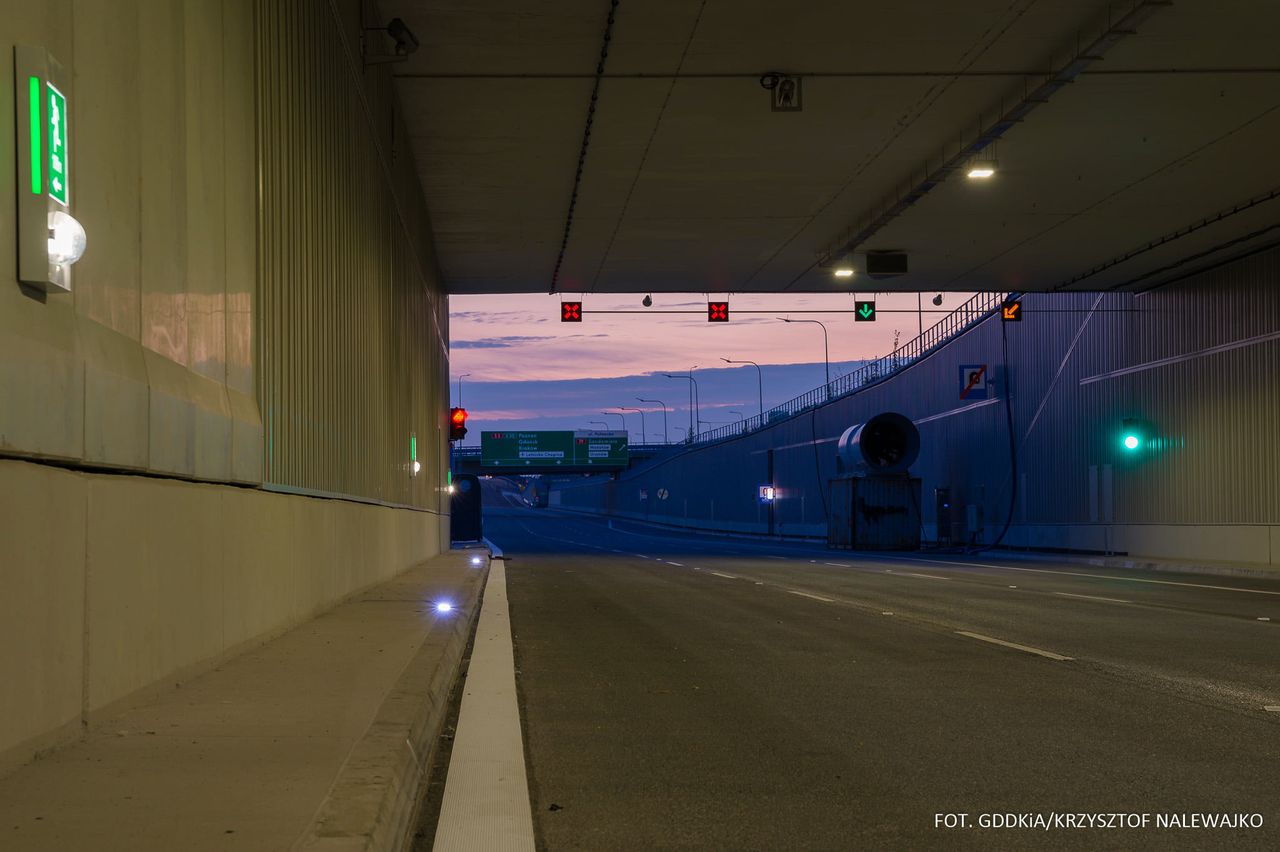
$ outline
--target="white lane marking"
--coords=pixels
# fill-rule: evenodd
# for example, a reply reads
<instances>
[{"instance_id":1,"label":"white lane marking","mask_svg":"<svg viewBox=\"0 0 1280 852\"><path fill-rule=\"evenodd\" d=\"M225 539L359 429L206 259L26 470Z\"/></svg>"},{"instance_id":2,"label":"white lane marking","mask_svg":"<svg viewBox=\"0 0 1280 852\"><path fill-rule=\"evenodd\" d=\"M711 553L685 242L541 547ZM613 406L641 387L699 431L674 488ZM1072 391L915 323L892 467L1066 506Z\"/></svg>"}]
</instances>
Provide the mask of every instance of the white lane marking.
<instances>
[{"instance_id":1,"label":"white lane marking","mask_svg":"<svg viewBox=\"0 0 1280 852\"><path fill-rule=\"evenodd\" d=\"M957 634L978 640L1014 649L1058 661L1071 661L1073 658L1029 646L1014 643L967 631L956 631Z\"/></svg>"},{"instance_id":2,"label":"white lane marking","mask_svg":"<svg viewBox=\"0 0 1280 852\"><path fill-rule=\"evenodd\" d=\"M835 600L833 599L813 594L801 591L791 590L786 590L788 593L828 603L835 602Z\"/></svg>"},{"instance_id":3,"label":"white lane marking","mask_svg":"<svg viewBox=\"0 0 1280 852\"><path fill-rule=\"evenodd\" d=\"M895 612L889 611L883 611L880 613L884 616L893 616Z\"/></svg>"},{"instance_id":4,"label":"white lane marking","mask_svg":"<svg viewBox=\"0 0 1280 852\"><path fill-rule=\"evenodd\" d=\"M1258 617L1257 620L1263 622L1268 622L1272 620L1268 617Z\"/></svg>"},{"instance_id":5,"label":"white lane marking","mask_svg":"<svg viewBox=\"0 0 1280 852\"><path fill-rule=\"evenodd\" d=\"M765 554L766 558L781 560L785 561L788 557L779 556L775 555L771 555Z\"/></svg>"},{"instance_id":6,"label":"white lane marking","mask_svg":"<svg viewBox=\"0 0 1280 852\"><path fill-rule=\"evenodd\" d=\"M1280 705L1266 705L1263 709L1267 712L1271 712L1280 713Z\"/></svg>"},{"instance_id":7,"label":"white lane marking","mask_svg":"<svg viewBox=\"0 0 1280 852\"><path fill-rule=\"evenodd\" d=\"M1085 573L1009 566L981 563L924 559L913 560L943 565L965 565L1003 570L1037 573L1066 576L1075 576L1096 579L1103 579L1218 590L1280 596L1280 591L1225 586L1143 578Z\"/></svg>"},{"instance_id":8,"label":"white lane marking","mask_svg":"<svg viewBox=\"0 0 1280 852\"><path fill-rule=\"evenodd\" d=\"M672 565L678 567L683 567L685 566L681 563L673 562L668 560L667 564Z\"/></svg>"},{"instance_id":9,"label":"white lane marking","mask_svg":"<svg viewBox=\"0 0 1280 852\"><path fill-rule=\"evenodd\" d=\"M896 572L901 576L907 576L938 580L951 580L951 578L910 572Z\"/></svg>"},{"instance_id":10,"label":"white lane marking","mask_svg":"<svg viewBox=\"0 0 1280 852\"><path fill-rule=\"evenodd\" d=\"M719 572L715 571L709 571L710 574L724 578L733 579L738 579L738 577L734 575Z\"/></svg>"},{"instance_id":11,"label":"white lane marking","mask_svg":"<svg viewBox=\"0 0 1280 852\"><path fill-rule=\"evenodd\" d=\"M1009 585L1008 588L1011 589L1016 589L1019 587L1015 585Z\"/></svg>"},{"instance_id":12,"label":"white lane marking","mask_svg":"<svg viewBox=\"0 0 1280 852\"><path fill-rule=\"evenodd\" d=\"M456 736L446 775L446 783L433 849L437 852L478 849L533 851L535 845L519 712L516 697L513 650L503 561L491 563L464 690Z\"/></svg>"},{"instance_id":13,"label":"white lane marking","mask_svg":"<svg viewBox=\"0 0 1280 852\"><path fill-rule=\"evenodd\" d=\"M1100 601L1120 603L1132 603L1131 601L1106 597L1060 592L1052 592L1056 595L1084 599Z\"/></svg>"},{"instance_id":14,"label":"white lane marking","mask_svg":"<svg viewBox=\"0 0 1280 852\"><path fill-rule=\"evenodd\" d=\"M852 566L846 564L826 562L822 564L833 567L838 567L847 568Z\"/></svg>"},{"instance_id":15,"label":"white lane marking","mask_svg":"<svg viewBox=\"0 0 1280 852\"><path fill-rule=\"evenodd\" d=\"M760 581L756 581L755 584L755 585L760 586L764 585L764 583Z\"/></svg>"}]
</instances>

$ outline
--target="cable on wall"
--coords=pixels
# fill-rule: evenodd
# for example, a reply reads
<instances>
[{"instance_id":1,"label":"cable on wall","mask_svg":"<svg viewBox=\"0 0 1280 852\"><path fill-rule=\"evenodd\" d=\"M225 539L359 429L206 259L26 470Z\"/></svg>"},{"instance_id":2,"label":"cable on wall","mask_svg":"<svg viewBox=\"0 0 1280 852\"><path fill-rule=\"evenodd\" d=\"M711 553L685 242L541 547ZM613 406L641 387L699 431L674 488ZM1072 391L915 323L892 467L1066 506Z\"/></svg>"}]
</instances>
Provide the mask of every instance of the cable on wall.
<instances>
[{"instance_id":1,"label":"cable on wall","mask_svg":"<svg viewBox=\"0 0 1280 852\"><path fill-rule=\"evenodd\" d=\"M599 57L588 107L575 175L570 195L560 247L551 278L549 293L554 294L558 289L558 277L562 266L571 232L575 210L583 174L597 105L600 86L604 73L617 10L620 0L610 0L610 6L602 39Z\"/></svg>"},{"instance_id":2,"label":"cable on wall","mask_svg":"<svg viewBox=\"0 0 1280 852\"><path fill-rule=\"evenodd\" d=\"M970 549L967 553L974 554L1000 547L1011 525L1015 510L1018 488L1017 444L1014 426L1012 409L1011 366L1009 362L1009 352L1007 334L1007 324L1003 320L1000 324L1001 330L1003 359L1005 408L1011 478L1009 504L1006 519L1000 532L992 543Z\"/></svg>"}]
</instances>

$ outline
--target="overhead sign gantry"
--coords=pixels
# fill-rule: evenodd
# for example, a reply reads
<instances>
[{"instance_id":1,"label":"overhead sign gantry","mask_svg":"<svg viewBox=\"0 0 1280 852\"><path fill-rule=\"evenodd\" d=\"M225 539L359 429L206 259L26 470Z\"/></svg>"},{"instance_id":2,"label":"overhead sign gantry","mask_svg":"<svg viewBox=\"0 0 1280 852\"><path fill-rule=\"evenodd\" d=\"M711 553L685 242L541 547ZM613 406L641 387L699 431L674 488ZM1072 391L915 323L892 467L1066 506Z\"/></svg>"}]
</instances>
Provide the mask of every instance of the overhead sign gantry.
<instances>
[{"instance_id":1,"label":"overhead sign gantry","mask_svg":"<svg viewBox=\"0 0 1280 852\"><path fill-rule=\"evenodd\" d=\"M628 436L625 431L512 431L486 431L481 434L481 469L524 470L531 472L590 470L608 471L625 469L629 462Z\"/></svg>"}]
</instances>

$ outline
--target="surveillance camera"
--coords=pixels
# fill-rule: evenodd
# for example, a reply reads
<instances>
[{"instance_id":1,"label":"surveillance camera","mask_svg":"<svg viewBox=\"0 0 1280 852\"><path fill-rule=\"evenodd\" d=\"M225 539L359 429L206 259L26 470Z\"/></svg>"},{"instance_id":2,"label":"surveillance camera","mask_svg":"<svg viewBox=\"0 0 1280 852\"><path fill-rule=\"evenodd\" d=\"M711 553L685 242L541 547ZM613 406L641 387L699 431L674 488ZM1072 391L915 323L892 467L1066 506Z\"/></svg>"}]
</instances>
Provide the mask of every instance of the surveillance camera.
<instances>
[{"instance_id":1,"label":"surveillance camera","mask_svg":"<svg viewBox=\"0 0 1280 852\"><path fill-rule=\"evenodd\" d=\"M415 52L419 46L419 40L399 17L393 19L388 23L387 32L396 42L396 54L400 56L406 56Z\"/></svg>"},{"instance_id":2,"label":"surveillance camera","mask_svg":"<svg viewBox=\"0 0 1280 852\"><path fill-rule=\"evenodd\" d=\"M936 294L932 301L935 306L942 306L943 298L942 294Z\"/></svg>"},{"instance_id":3,"label":"surveillance camera","mask_svg":"<svg viewBox=\"0 0 1280 852\"><path fill-rule=\"evenodd\" d=\"M642 299L642 304L645 308L652 306L652 300L651 295L647 295Z\"/></svg>"}]
</instances>

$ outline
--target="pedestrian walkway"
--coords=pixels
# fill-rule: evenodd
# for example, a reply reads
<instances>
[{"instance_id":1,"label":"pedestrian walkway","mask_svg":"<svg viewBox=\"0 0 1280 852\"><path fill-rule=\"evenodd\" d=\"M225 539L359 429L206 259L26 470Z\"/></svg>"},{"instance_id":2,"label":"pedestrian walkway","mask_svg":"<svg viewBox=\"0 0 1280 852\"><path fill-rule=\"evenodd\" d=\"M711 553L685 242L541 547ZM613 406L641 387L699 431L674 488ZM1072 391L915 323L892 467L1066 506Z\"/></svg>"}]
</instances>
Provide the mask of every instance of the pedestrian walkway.
<instances>
[{"instance_id":1,"label":"pedestrian walkway","mask_svg":"<svg viewBox=\"0 0 1280 852\"><path fill-rule=\"evenodd\" d=\"M421 777L429 762L477 609L488 562L484 550L448 552L362 594L282 636L101 725L80 742L55 751L0 779L0 848L35 852L185 850L389 849L410 831Z\"/></svg>"}]
</instances>

